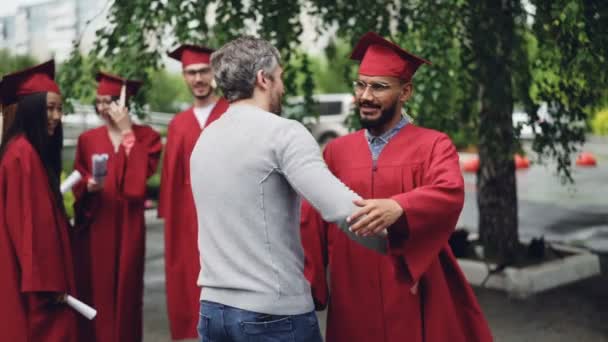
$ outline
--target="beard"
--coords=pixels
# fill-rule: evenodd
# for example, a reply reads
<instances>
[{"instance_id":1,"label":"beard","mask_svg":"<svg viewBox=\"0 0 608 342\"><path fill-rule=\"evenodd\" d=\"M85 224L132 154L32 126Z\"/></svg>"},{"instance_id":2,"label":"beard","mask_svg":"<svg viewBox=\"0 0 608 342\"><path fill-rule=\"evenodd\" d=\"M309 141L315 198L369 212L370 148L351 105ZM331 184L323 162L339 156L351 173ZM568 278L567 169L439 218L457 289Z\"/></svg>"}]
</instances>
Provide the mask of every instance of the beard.
<instances>
[{"instance_id":1,"label":"beard","mask_svg":"<svg viewBox=\"0 0 608 342\"><path fill-rule=\"evenodd\" d=\"M207 85L204 83L199 83L190 88L192 95L198 100L203 100L208 98L209 96L213 94L213 89L209 84L209 87L207 91L205 93L201 94L196 94L194 88L194 86L199 85Z\"/></svg>"},{"instance_id":2,"label":"beard","mask_svg":"<svg viewBox=\"0 0 608 342\"><path fill-rule=\"evenodd\" d=\"M273 92L271 99L269 109L270 112L279 116L281 116L282 108L282 96L279 92L275 92L274 94Z\"/></svg>"},{"instance_id":3,"label":"beard","mask_svg":"<svg viewBox=\"0 0 608 342\"><path fill-rule=\"evenodd\" d=\"M381 111L381 115L375 119L371 119L363 118L360 113L360 107L363 106L367 106L377 108L381 108L379 106L367 101L359 102L357 109L357 113L359 113L357 117L360 124L362 128L369 129L373 129L378 128L386 124L392 120L397 113L396 108L399 102L395 102L385 109Z\"/></svg>"}]
</instances>

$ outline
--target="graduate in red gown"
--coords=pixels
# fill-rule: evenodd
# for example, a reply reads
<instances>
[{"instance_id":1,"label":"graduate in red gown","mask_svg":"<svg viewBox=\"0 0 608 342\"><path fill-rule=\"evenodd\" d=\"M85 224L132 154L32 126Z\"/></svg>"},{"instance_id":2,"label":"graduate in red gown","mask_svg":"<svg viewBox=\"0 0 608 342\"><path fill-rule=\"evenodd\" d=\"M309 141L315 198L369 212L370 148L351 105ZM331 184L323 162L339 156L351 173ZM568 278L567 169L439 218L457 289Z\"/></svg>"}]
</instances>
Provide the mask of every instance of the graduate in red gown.
<instances>
[{"instance_id":1,"label":"graduate in red gown","mask_svg":"<svg viewBox=\"0 0 608 342\"><path fill-rule=\"evenodd\" d=\"M150 127L133 124L130 119L127 108L118 104L122 90L128 98L135 94L142 83L101 72L97 74L98 86L96 100L96 111L106 123L102 126L85 132L78 139L74 169L82 173L83 179L74 189L77 234L73 239L78 284L84 299L89 301L99 312L93 323L94 329L85 334L87 341L108 342L136 342L142 340L143 279L145 252L145 233L144 204L146 193L146 181L156 170L161 152L161 142L159 134ZM93 155L107 155L107 173L104 179L95 177L92 164Z\"/></svg>"},{"instance_id":2,"label":"graduate in red gown","mask_svg":"<svg viewBox=\"0 0 608 342\"><path fill-rule=\"evenodd\" d=\"M3 105L17 103L16 115L2 138L0 154L0 319L2 330L0 340L15 342L77 342L76 312L64 304L61 299L65 293L76 296L71 252L68 233L69 226L59 188L59 174L61 170L61 157L62 137L61 130L62 100L59 89L53 80L54 74L54 62L50 61L41 65L4 77L1 88Z\"/></svg>"},{"instance_id":3,"label":"graduate in red gown","mask_svg":"<svg viewBox=\"0 0 608 342\"><path fill-rule=\"evenodd\" d=\"M305 272L312 286L313 295L318 309L328 306L327 342L357 341L398 342L455 342L492 341L491 333L473 292L462 273L448 244L448 240L455 226L463 205L464 189L456 149L446 134L416 126L402 112L403 105L412 95L412 76L420 65L430 63L404 50L374 33L368 33L361 38L350 58L360 61L359 75L354 85L358 116L364 129L334 140L325 148L324 157L331 171L348 186L365 198L390 198L386 200L374 200L377 207L368 212L366 217L351 228L362 235L382 233L373 230L361 231L358 227L368 222L396 221L388 230L389 255L384 256L366 249L351 241L333 225L327 223L305 202L302 214L302 238L306 255ZM327 285L326 266L329 270L330 285Z\"/></svg>"},{"instance_id":4,"label":"graduate in red gown","mask_svg":"<svg viewBox=\"0 0 608 342\"><path fill-rule=\"evenodd\" d=\"M168 315L170 325L171 337L175 340L198 337L197 326L199 320L200 298L200 289L196 283L200 270L199 253L197 243L198 233L196 213L190 183L190 156L196 142L206 126L219 118L227 109L229 104L225 99L219 98L214 94L215 84L211 67L209 63L213 50L205 47L190 45L183 45L168 55L182 63L184 78L194 97L194 106L176 115L169 124L162 169L158 216L164 218L165 236L165 267Z\"/></svg>"}]
</instances>

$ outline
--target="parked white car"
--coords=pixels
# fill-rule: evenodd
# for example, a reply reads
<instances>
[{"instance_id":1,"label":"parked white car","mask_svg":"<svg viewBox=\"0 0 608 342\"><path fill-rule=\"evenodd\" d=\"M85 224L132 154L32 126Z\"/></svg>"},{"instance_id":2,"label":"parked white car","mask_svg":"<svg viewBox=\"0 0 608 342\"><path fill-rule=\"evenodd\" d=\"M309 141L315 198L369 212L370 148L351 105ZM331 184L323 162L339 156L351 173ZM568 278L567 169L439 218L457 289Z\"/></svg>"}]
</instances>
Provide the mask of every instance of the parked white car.
<instances>
[{"instance_id":1,"label":"parked white car","mask_svg":"<svg viewBox=\"0 0 608 342\"><path fill-rule=\"evenodd\" d=\"M303 118L302 122L311 132L319 144L323 146L333 139L346 134L349 132L346 122L347 117L354 111L354 98L352 94L348 93L343 93L339 94L324 94L312 95L316 103L315 107L319 117L314 117L314 113L307 113L308 115ZM303 113L303 97L294 97L287 100L287 105L285 109L285 116L290 117L301 117Z\"/></svg>"}]
</instances>

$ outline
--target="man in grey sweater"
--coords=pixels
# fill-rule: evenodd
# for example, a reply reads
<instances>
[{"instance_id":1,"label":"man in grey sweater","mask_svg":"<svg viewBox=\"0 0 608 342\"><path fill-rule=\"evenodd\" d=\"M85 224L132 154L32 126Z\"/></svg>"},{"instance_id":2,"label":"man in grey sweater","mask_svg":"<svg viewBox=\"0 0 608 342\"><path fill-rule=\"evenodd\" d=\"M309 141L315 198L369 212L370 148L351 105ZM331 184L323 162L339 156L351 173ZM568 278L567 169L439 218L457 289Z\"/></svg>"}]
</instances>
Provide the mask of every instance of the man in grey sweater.
<instances>
[{"instance_id":1,"label":"man in grey sweater","mask_svg":"<svg viewBox=\"0 0 608 342\"><path fill-rule=\"evenodd\" d=\"M338 223L346 234L364 246L386 254L386 241L382 235L359 236L348 229L348 216L371 212L373 200L356 201L359 197L331 174L321 157L318 145L310 134L300 123L280 117L283 88L279 53L272 45L261 39L242 37L227 44L212 55L211 62L218 85L231 104L227 112L202 133L191 155L191 183L197 212L199 232L198 241L201 264L198 285L202 287L199 332L202 341L248 341L254 334L258 341L321 341L309 284L303 275L304 257L299 232L300 210L300 195L307 199L322 215L325 220ZM381 223L386 228L393 223L388 220ZM377 220L373 231L378 231Z\"/></svg>"}]
</instances>

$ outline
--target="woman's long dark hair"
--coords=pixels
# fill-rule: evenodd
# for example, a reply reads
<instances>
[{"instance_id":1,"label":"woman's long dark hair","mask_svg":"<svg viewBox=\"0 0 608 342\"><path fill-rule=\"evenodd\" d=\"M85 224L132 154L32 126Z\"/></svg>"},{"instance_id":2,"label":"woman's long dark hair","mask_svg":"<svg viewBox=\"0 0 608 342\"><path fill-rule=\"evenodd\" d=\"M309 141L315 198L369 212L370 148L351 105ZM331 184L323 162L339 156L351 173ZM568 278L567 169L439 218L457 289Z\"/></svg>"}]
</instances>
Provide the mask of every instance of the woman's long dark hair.
<instances>
[{"instance_id":1,"label":"woman's long dark hair","mask_svg":"<svg viewBox=\"0 0 608 342\"><path fill-rule=\"evenodd\" d=\"M8 143L14 138L19 135L24 135L29 142L40 157L46 171L51 190L59 208L65 213L65 209L59 187L60 181L60 175L62 168L61 152L63 145L63 133L61 124L58 124L53 135L48 136L47 92L26 95L19 99L14 120L2 138L2 144L0 147L0 162L4 156Z\"/></svg>"}]
</instances>

